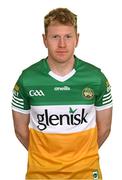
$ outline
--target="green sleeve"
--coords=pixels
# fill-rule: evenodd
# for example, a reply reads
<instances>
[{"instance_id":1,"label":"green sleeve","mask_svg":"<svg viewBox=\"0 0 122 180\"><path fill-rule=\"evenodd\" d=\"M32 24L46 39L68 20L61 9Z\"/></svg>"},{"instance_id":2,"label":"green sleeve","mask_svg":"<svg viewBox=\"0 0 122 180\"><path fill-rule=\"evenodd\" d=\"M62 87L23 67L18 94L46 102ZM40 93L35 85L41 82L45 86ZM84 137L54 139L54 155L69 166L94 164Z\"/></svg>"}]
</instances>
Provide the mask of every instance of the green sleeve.
<instances>
[{"instance_id":1,"label":"green sleeve","mask_svg":"<svg viewBox=\"0 0 122 180\"><path fill-rule=\"evenodd\" d=\"M100 81L99 85L98 90L95 101L96 110L101 110L106 109L112 106L112 98L111 91L111 87L107 79L103 73L101 71L100 77Z\"/></svg>"},{"instance_id":2,"label":"green sleeve","mask_svg":"<svg viewBox=\"0 0 122 180\"><path fill-rule=\"evenodd\" d=\"M23 74L21 74L14 87L13 92L12 104L12 108L13 110L21 112L27 114L29 113L30 107L29 100L25 92L25 86L23 82Z\"/></svg>"}]
</instances>

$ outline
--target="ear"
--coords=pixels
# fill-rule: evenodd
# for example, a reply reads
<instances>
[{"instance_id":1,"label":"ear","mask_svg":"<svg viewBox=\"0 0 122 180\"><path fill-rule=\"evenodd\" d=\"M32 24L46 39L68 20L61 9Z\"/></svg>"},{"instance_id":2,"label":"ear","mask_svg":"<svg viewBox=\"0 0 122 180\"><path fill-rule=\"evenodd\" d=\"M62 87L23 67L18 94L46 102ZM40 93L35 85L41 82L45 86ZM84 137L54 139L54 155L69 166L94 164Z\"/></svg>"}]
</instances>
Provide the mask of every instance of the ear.
<instances>
[{"instance_id":1,"label":"ear","mask_svg":"<svg viewBox=\"0 0 122 180\"><path fill-rule=\"evenodd\" d=\"M79 38L80 34L78 32L76 35L76 46L74 47L77 47L79 40Z\"/></svg>"},{"instance_id":2,"label":"ear","mask_svg":"<svg viewBox=\"0 0 122 180\"><path fill-rule=\"evenodd\" d=\"M47 48L47 38L45 34L42 34L43 40L43 42L46 48Z\"/></svg>"}]
</instances>

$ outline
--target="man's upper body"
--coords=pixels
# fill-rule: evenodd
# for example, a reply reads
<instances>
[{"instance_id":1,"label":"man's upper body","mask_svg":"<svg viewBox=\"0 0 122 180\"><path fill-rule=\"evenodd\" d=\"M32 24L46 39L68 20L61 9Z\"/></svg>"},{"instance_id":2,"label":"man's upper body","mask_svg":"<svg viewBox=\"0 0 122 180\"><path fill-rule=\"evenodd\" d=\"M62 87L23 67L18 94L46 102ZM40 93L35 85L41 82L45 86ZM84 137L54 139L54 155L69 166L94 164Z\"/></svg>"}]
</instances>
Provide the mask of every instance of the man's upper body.
<instances>
[{"instance_id":1,"label":"man's upper body","mask_svg":"<svg viewBox=\"0 0 122 180\"><path fill-rule=\"evenodd\" d=\"M12 106L15 131L18 138L28 151L29 155L28 162L28 167L26 179L89 179L102 179L99 164L98 148L101 146L108 136L111 128L112 106L112 100L110 86L106 78L99 68L96 67L77 58L74 54L74 50L78 43L79 35L77 32L77 27L76 16L67 9L60 8L50 12L45 18L45 33L43 36L44 43L48 51L48 57L36 63L23 71L14 88Z\"/></svg>"}]
</instances>

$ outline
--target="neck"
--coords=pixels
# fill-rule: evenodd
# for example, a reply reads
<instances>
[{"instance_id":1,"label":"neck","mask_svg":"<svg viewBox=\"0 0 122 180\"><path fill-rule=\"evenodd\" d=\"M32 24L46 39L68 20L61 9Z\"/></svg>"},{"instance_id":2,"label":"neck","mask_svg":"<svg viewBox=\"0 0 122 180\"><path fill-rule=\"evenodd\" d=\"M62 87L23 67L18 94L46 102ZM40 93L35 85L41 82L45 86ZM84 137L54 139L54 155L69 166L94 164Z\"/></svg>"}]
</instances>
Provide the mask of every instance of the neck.
<instances>
[{"instance_id":1,"label":"neck","mask_svg":"<svg viewBox=\"0 0 122 180\"><path fill-rule=\"evenodd\" d=\"M60 76L64 76L71 72L74 66L74 57L68 61L64 62L57 62L48 57L48 64L52 72Z\"/></svg>"}]
</instances>

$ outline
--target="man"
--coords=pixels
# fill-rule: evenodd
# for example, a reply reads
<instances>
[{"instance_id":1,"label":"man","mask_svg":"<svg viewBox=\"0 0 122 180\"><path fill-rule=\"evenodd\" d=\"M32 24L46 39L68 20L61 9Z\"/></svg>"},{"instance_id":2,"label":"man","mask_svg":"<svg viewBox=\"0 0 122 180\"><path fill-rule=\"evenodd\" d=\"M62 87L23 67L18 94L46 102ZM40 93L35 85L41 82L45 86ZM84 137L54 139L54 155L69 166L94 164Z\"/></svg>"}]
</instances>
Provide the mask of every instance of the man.
<instances>
[{"instance_id":1,"label":"man","mask_svg":"<svg viewBox=\"0 0 122 180\"><path fill-rule=\"evenodd\" d=\"M36 63L23 71L14 88L12 106L15 131L17 137L28 151L28 167L26 177L27 180L32 179L54 179L58 180L69 179L95 180L102 179L99 163L98 149L104 142L110 133L112 114L112 100L110 86L106 78L100 70L100 69L77 58L74 54L74 50L78 43L79 35L77 32L77 16L67 9L65 8L59 8L51 11L46 15L44 20L45 32L43 35L44 44L48 50L48 57Z\"/></svg>"}]
</instances>

